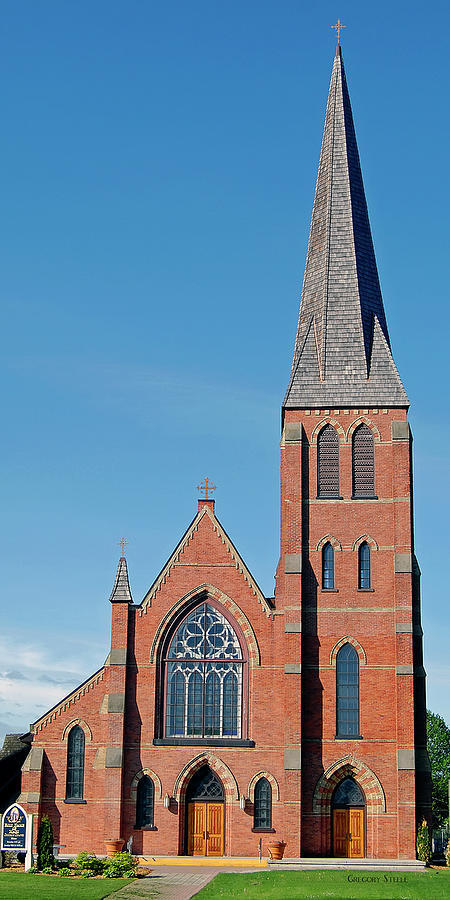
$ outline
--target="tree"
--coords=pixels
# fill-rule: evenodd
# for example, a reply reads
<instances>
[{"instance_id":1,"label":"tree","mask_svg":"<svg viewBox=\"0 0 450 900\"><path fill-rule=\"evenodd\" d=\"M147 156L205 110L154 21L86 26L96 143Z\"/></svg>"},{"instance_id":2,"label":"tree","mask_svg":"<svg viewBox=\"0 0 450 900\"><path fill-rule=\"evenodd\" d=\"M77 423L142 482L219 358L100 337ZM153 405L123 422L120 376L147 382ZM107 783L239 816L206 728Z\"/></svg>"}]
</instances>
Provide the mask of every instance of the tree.
<instances>
[{"instance_id":1,"label":"tree","mask_svg":"<svg viewBox=\"0 0 450 900\"><path fill-rule=\"evenodd\" d=\"M449 789L448 784L450 776L450 730L442 717L427 709L427 747L431 766L432 788L432 810L434 827L441 827L447 820L448 815Z\"/></svg>"},{"instance_id":2,"label":"tree","mask_svg":"<svg viewBox=\"0 0 450 900\"><path fill-rule=\"evenodd\" d=\"M53 847L53 830L52 825L47 815L44 815L39 826L37 838L37 850L38 852L37 867L40 870L48 868L53 868L54 864Z\"/></svg>"}]
</instances>

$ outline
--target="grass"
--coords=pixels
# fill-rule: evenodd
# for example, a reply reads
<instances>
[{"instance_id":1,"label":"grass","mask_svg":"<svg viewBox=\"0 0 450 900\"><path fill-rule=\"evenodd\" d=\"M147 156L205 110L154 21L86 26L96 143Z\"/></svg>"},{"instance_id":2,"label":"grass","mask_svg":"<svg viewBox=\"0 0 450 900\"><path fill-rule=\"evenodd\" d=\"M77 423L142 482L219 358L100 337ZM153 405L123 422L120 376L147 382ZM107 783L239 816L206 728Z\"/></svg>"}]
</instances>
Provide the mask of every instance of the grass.
<instances>
[{"instance_id":1,"label":"grass","mask_svg":"<svg viewBox=\"0 0 450 900\"><path fill-rule=\"evenodd\" d=\"M211 883L196 895L196 900L262 900L337 900L397 900L447 900L450 896L450 869L428 869L421 873L412 873L369 871L313 871L279 872L244 874L222 873L216 876ZM370 878L375 879L371 882L361 880Z\"/></svg>"},{"instance_id":2,"label":"grass","mask_svg":"<svg viewBox=\"0 0 450 900\"><path fill-rule=\"evenodd\" d=\"M0 868L0 900L43 900L94 900L102 900L126 885L131 883L130 879L121 878L113 879L81 879L70 877L57 877L41 875L33 875L11 872L3 872Z\"/></svg>"}]
</instances>

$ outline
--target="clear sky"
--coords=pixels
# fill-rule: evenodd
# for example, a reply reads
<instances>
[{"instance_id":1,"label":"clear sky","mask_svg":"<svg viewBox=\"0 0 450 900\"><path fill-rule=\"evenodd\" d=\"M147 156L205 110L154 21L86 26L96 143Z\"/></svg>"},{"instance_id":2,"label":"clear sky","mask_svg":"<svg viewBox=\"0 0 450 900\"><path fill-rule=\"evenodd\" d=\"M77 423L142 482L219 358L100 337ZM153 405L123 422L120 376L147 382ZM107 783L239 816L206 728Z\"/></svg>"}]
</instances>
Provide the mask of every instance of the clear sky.
<instances>
[{"instance_id":1,"label":"clear sky","mask_svg":"<svg viewBox=\"0 0 450 900\"><path fill-rule=\"evenodd\" d=\"M2 221L0 242L2 325L2 591L0 629L0 732L22 729L101 665L108 653L110 618L109 596L120 551L117 543L124 534L134 602L140 601L196 512L199 481L207 474L216 484L216 512L263 590L272 596L279 537L279 448L280 406L288 381L335 36L329 26L339 18L347 25L342 42L376 252L394 355L412 405L410 419L414 435L416 548L423 575L423 615L429 706L450 721L450 690L448 590L449 429L448 410L448 85L449 3L438 0L428 10L417 2L314 4L294 0L189 0L107 0L2 0L0 36Z\"/></svg>"}]
</instances>

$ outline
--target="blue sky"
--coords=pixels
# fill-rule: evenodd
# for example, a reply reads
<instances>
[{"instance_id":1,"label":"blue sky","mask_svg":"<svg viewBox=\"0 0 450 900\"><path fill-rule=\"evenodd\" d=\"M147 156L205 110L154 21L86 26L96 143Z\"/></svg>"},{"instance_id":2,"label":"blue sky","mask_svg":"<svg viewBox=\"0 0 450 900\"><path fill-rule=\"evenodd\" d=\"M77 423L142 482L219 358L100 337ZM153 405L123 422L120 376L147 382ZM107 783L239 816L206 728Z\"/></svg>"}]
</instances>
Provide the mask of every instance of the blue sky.
<instances>
[{"instance_id":1,"label":"blue sky","mask_svg":"<svg viewBox=\"0 0 450 900\"><path fill-rule=\"evenodd\" d=\"M339 18L347 25L342 41L381 282L395 359L412 403L410 420L414 435L416 545L423 576L423 614L429 706L450 721L448 583L449 425L447 413L448 321L448 3L436 2L430 16L418 2L379 3L376 8L354 2L310 4L299 2L137 2L3 1L0 36L2 216L0 285L4 332L2 347L2 612L0 638L0 732L22 729L104 662L108 650L111 591L123 533L129 542L127 556L134 600L139 602L195 513L199 482L207 473L216 485L216 512L266 594L273 593L279 534L279 407L288 381L328 86L336 40L329 26Z\"/></svg>"}]
</instances>

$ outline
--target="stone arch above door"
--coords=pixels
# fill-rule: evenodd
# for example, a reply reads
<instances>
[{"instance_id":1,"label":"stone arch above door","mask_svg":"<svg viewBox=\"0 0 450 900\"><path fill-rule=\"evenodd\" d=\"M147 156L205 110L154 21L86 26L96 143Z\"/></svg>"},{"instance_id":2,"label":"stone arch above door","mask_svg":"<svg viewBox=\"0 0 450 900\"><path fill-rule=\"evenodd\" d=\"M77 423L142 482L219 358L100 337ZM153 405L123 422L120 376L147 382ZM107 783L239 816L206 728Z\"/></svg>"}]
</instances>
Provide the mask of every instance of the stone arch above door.
<instances>
[{"instance_id":1,"label":"stone arch above door","mask_svg":"<svg viewBox=\"0 0 450 900\"><path fill-rule=\"evenodd\" d=\"M317 814L329 814L331 810L331 802L334 791L340 781L347 777L353 778L362 790L366 800L367 811L376 815L386 813L386 804L384 792L380 782L376 775L364 764L350 754L332 764L322 775L317 782L313 797L313 812Z\"/></svg>"},{"instance_id":2,"label":"stone arch above door","mask_svg":"<svg viewBox=\"0 0 450 900\"><path fill-rule=\"evenodd\" d=\"M227 765L212 753L202 753L189 762L182 770L175 781L173 793L174 798L179 802L184 800L188 784L193 775L204 765L208 765L222 781L226 800L239 800L239 790L237 782L233 774Z\"/></svg>"}]
</instances>

